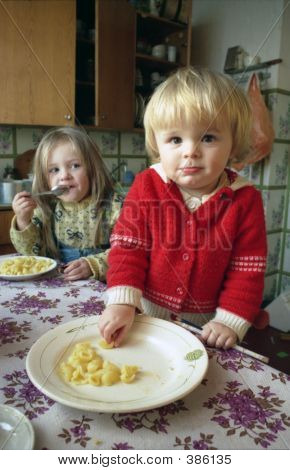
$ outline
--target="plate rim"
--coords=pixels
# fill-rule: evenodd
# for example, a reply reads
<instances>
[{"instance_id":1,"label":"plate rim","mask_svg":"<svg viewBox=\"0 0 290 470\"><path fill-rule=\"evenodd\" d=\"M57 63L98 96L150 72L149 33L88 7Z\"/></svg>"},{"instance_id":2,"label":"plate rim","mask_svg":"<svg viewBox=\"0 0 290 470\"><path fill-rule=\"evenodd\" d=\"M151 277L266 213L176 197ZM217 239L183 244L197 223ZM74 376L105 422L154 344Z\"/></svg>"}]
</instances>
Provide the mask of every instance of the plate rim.
<instances>
[{"instance_id":1,"label":"plate rim","mask_svg":"<svg viewBox=\"0 0 290 470\"><path fill-rule=\"evenodd\" d=\"M16 427L17 427L23 423L25 424L29 435L25 434L26 437L25 442L28 442L29 446L23 450L33 450L35 443L35 434L33 426L31 422L25 414L23 413L18 409L12 406L5 404L1 403L3 404L0 404L0 415L1 413L1 409L5 409L12 410L11 412L18 416L20 420Z\"/></svg>"},{"instance_id":2,"label":"plate rim","mask_svg":"<svg viewBox=\"0 0 290 470\"><path fill-rule=\"evenodd\" d=\"M117 402L112 402L112 405L108 402L101 401L95 401L92 405L88 398L79 397L79 400L76 404L77 396L73 402L66 398L58 395L45 386L46 382L42 385L39 385L38 379L34 377L31 365L33 358L33 350L38 348L40 343L44 341L46 336L51 336L56 329L64 328L64 326L71 327L72 324L76 325L83 321L87 320L86 326L92 326L91 321L98 323L100 316L98 315L91 316L87 318L81 317L59 325L55 328L49 330L36 340L30 349L26 358L26 370L29 378L35 387L57 403L76 409L85 411L107 413L132 413L155 409L166 405L182 398L190 393L199 386L208 371L209 361L207 350L200 340L190 332L173 322L166 320L141 314L137 314L134 322L140 322L141 321L167 324L172 329L177 331L192 341L197 341L199 346L204 352L204 359L206 363L199 379L186 388L182 387L180 392L175 394L168 392L170 396L165 400L159 397L155 398L155 401L149 402L143 406L138 404L125 407L125 402L119 402L124 404L124 406L113 406ZM61 393L64 394L63 390Z\"/></svg>"},{"instance_id":3,"label":"plate rim","mask_svg":"<svg viewBox=\"0 0 290 470\"><path fill-rule=\"evenodd\" d=\"M9 275L1 274L0 272L0 280L3 279L3 280L12 281L20 281L31 280L39 277L50 272L57 267L57 261L51 258L45 256L29 255L22 255L16 254L13 256L10 255L1 257L0 261L4 261L4 260L17 258L26 257L31 257L39 259L44 259L49 260L52 262L52 266L50 267L45 271L43 271L39 273L20 275Z\"/></svg>"}]
</instances>

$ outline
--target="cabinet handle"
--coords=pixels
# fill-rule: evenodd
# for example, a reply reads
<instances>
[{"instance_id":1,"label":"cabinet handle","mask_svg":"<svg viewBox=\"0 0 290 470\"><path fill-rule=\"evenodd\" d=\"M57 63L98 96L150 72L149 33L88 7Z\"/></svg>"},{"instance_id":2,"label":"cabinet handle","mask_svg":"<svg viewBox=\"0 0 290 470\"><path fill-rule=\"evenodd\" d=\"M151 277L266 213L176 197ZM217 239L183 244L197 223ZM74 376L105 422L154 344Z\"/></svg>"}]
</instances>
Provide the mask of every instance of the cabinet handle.
<instances>
[{"instance_id":1,"label":"cabinet handle","mask_svg":"<svg viewBox=\"0 0 290 470\"><path fill-rule=\"evenodd\" d=\"M71 120L72 118L70 114L66 114L65 116L64 114L64 118L67 120Z\"/></svg>"}]
</instances>

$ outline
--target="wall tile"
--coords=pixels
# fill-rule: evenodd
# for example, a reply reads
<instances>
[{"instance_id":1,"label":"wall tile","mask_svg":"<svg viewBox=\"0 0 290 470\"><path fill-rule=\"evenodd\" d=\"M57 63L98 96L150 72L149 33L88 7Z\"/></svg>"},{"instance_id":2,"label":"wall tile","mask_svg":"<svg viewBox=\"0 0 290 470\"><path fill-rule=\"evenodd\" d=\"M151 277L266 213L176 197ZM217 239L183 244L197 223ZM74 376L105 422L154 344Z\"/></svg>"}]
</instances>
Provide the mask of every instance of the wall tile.
<instances>
[{"instance_id":1,"label":"wall tile","mask_svg":"<svg viewBox=\"0 0 290 470\"><path fill-rule=\"evenodd\" d=\"M96 144L100 152L101 152L99 142L98 136L98 132L96 131L91 131L87 132L88 137L91 139L94 144Z\"/></svg>"},{"instance_id":2,"label":"wall tile","mask_svg":"<svg viewBox=\"0 0 290 470\"><path fill-rule=\"evenodd\" d=\"M3 173L6 166L14 167L14 159L12 158L0 158L0 179L4 178L3 177Z\"/></svg>"},{"instance_id":3,"label":"wall tile","mask_svg":"<svg viewBox=\"0 0 290 470\"><path fill-rule=\"evenodd\" d=\"M245 166L242 170L238 171L239 175L255 184L256 185L260 185L261 183L262 171L263 163L264 162L261 161L257 162L257 163ZM236 171L235 168L234 171Z\"/></svg>"},{"instance_id":4,"label":"wall tile","mask_svg":"<svg viewBox=\"0 0 290 470\"><path fill-rule=\"evenodd\" d=\"M117 158L104 157L103 159L108 170L111 173L113 169L117 168L119 164L119 159ZM116 172L114 176L117 175L117 172Z\"/></svg>"},{"instance_id":5,"label":"wall tile","mask_svg":"<svg viewBox=\"0 0 290 470\"><path fill-rule=\"evenodd\" d=\"M263 161L260 161L252 165L250 165L250 181L251 181L256 185L260 185L261 183L262 169L263 165Z\"/></svg>"},{"instance_id":6,"label":"wall tile","mask_svg":"<svg viewBox=\"0 0 290 470\"><path fill-rule=\"evenodd\" d=\"M290 196L288 196L288 208L287 223L287 229L289 229L290 231ZM288 189L288 194L289 192L289 187Z\"/></svg>"},{"instance_id":7,"label":"wall tile","mask_svg":"<svg viewBox=\"0 0 290 470\"><path fill-rule=\"evenodd\" d=\"M35 149L38 145L44 134L47 132L48 128L16 128L16 154L20 154L30 149Z\"/></svg>"},{"instance_id":8,"label":"wall tile","mask_svg":"<svg viewBox=\"0 0 290 470\"><path fill-rule=\"evenodd\" d=\"M13 132L12 127L0 126L0 155L12 155L13 153Z\"/></svg>"},{"instance_id":9,"label":"wall tile","mask_svg":"<svg viewBox=\"0 0 290 470\"><path fill-rule=\"evenodd\" d=\"M284 257L283 266L283 270L289 273L290 273L290 233L287 233L285 239Z\"/></svg>"},{"instance_id":10,"label":"wall tile","mask_svg":"<svg viewBox=\"0 0 290 470\"><path fill-rule=\"evenodd\" d=\"M271 112L273 125L275 132L275 139L285 139L290 140L290 95L275 92L268 95L268 106Z\"/></svg>"},{"instance_id":11,"label":"wall tile","mask_svg":"<svg viewBox=\"0 0 290 470\"><path fill-rule=\"evenodd\" d=\"M252 166L248 165L243 168L243 169L238 172L241 176L249 180L250 180L251 168L251 167Z\"/></svg>"},{"instance_id":12,"label":"wall tile","mask_svg":"<svg viewBox=\"0 0 290 470\"><path fill-rule=\"evenodd\" d=\"M135 158L126 158L122 157L121 160L122 162L126 162L127 170L129 170L133 172L134 174L135 175L146 168L147 164L147 162L146 158L137 157Z\"/></svg>"},{"instance_id":13,"label":"wall tile","mask_svg":"<svg viewBox=\"0 0 290 470\"><path fill-rule=\"evenodd\" d=\"M279 143L274 143L271 155L264 160L264 171L263 184L269 186L282 186L287 184L288 168L290 161L290 148L289 144Z\"/></svg>"},{"instance_id":14,"label":"wall tile","mask_svg":"<svg viewBox=\"0 0 290 470\"><path fill-rule=\"evenodd\" d=\"M285 275L282 275L281 282L281 292L283 292L290 291L290 274L289 276Z\"/></svg>"},{"instance_id":15,"label":"wall tile","mask_svg":"<svg viewBox=\"0 0 290 470\"><path fill-rule=\"evenodd\" d=\"M122 133L121 136L121 154L124 155L146 155L145 145L144 140L144 134L132 133Z\"/></svg>"},{"instance_id":16,"label":"wall tile","mask_svg":"<svg viewBox=\"0 0 290 470\"><path fill-rule=\"evenodd\" d=\"M280 270L281 248L282 245L281 240L282 232L278 233L267 234L268 246L267 268L266 270L267 273L275 272Z\"/></svg>"},{"instance_id":17,"label":"wall tile","mask_svg":"<svg viewBox=\"0 0 290 470\"><path fill-rule=\"evenodd\" d=\"M264 82L264 86L265 85L263 88L264 90L269 89L278 88L279 73L281 68L279 64L277 64L270 67L270 68L263 72L262 70L262 72L265 77L266 74L266 77L268 73L270 74Z\"/></svg>"},{"instance_id":18,"label":"wall tile","mask_svg":"<svg viewBox=\"0 0 290 470\"><path fill-rule=\"evenodd\" d=\"M275 275L266 276L265 279L265 284L264 288L263 299L266 303L270 303L276 296L277 292L278 280L278 274L273 274Z\"/></svg>"},{"instance_id":19,"label":"wall tile","mask_svg":"<svg viewBox=\"0 0 290 470\"><path fill-rule=\"evenodd\" d=\"M267 231L274 230L283 229L284 211L286 194L286 190L280 190L270 189L268 190L263 190L262 195L264 206L266 221L266 225Z\"/></svg>"},{"instance_id":20,"label":"wall tile","mask_svg":"<svg viewBox=\"0 0 290 470\"><path fill-rule=\"evenodd\" d=\"M120 158L121 167L120 170L120 180L123 184L127 185L131 185L133 182L136 175L147 167L147 162L146 158L142 158L142 157L137 156L135 157L131 157L123 158L125 157Z\"/></svg>"},{"instance_id":21,"label":"wall tile","mask_svg":"<svg viewBox=\"0 0 290 470\"><path fill-rule=\"evenodd\" d=\"M91 131L90 130L89 135L97 144L99 148L102 155L116 155L118 154L118 150L119 136L118 132L109 132L95 131Z\"/></svg>"}]
</instances>

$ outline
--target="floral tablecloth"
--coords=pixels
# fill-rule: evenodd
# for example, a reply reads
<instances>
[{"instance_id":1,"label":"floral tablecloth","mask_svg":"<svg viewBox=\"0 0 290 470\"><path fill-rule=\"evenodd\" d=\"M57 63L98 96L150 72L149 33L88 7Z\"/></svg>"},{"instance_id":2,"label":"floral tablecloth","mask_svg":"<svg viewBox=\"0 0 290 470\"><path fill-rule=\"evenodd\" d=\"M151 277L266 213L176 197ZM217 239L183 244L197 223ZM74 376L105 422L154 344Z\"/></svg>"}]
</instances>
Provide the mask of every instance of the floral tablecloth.
<instances>
[{"instance_id":1,"label":"floral tablecloth","mask_svg":"<svg viewBox=\"0 0 290 470\"><path fill-rule=\"evenodd\" d=\"M201 385L186 397L161 408L137 413L109 414L86 412L70 408L55 402L41 393L30 381L26 373L25 362L28 351L35 341L48 330L62 323L81 317L99 314L103 307L101 295L105 288L103 284L93 280L65 282L59 273L49 277L27 282L12 282L0 280L0 402L19 408L32 422L36 436L35 449L150 449L154 450L195 449L290 449L290 376L276 370L235 350L225 351L209 350L209 369Z\"/></svg>"}]
</instances>

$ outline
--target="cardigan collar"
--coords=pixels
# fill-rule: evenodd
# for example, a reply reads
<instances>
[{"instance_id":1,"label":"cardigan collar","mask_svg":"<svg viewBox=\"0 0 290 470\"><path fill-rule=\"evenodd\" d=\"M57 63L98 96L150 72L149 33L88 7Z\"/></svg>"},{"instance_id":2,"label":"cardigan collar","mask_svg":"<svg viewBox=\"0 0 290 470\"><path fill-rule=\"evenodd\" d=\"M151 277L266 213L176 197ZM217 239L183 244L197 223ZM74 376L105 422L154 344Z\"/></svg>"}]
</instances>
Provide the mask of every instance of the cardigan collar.
<instances>
[{"instance_id":1,"label":"cardigan collar","mask_svg":"<svg viewBox=\"0 0 290 470\"><path fill-rule=\"evenodd\" d=\"M235 172L227 168L225 169L220 178L217 187L209 194L205 194L200 197L192 195L185 191L177 185L171 180L166 175L161 163L156 163L158 164L153 164L150 168L154 170L160 177L162 181L166 184L171 185L171 189L176 193L177 190L180 197L181 196L184 203L187 208L190 212L193 212L200 208L202 205L214 196L217 195L214 199L218 197L222 199L231 199L235 191L245 186L253 185L248 181L244 178L239 175Z\"/></svg>"},{"instance_id":2,"label":"cardigan collar","mask_svg":"<svg viewBox=\"0 0 290 470\"><path fill-rule=\"evenodd\" d=\"M219 183L217 188L209 195L204 195L207 199L214 194L219 190L224 187L228 187L235 191L245 186L253 186L253 183L249 181L234 171L228 168L226 168ZM169 184L173 182L166 175L161 163L157 163L150 166L150 168L154 170L160 177L165 184Z\"/></svg>"}]
</instances>

